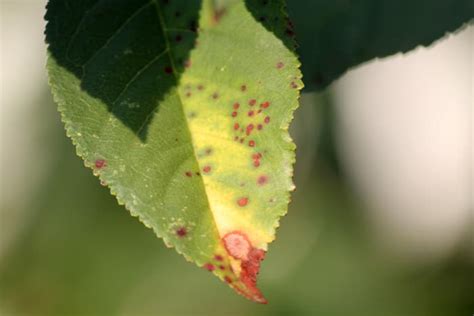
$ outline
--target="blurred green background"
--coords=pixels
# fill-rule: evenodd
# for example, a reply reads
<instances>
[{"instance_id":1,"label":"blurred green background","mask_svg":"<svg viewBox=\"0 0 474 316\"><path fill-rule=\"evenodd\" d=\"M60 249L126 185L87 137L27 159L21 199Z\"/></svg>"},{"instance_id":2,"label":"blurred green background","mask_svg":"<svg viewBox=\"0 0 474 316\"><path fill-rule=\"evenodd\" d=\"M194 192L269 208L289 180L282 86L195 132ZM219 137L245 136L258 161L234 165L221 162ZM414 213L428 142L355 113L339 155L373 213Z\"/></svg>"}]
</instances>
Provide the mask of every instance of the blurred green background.
<instances>
[{"instance_id":1,"label":"blurred green background","mask_svg":"<svg viewBox=\"0 0 474 316\"><path fill-rule=\"evenodd\" d=\"M1 70L2 74L0 248L0 315L416 315L472 315L474 311L474 257L472 251L472 199L469 130L472 96L473 27L428 49L363 66L350 72L323 93L304 94L291 131L298 146L295 180L297 188L287 216L282 219L277 238L270 248L261 270L259 284L270 303L264 307L243 299L205 271L189 264L128 213L83 165L65 133L47 87L44 67L45 49L43 42L43 1L1 1ZM413 77L422 85L412 94L405 95L404 81ZM422 184L413 186L412 178L403 176L398 167L407 164L412 167L403 169ZM431 83L424 68L442 71ZM429 165L442 153L441 162L425 170L418 167ZM410 151L410 137L420 151ZM439 134L448 135L448 141L439 143ZM390 126L397 126L395 137L390 137ZM376 112L367 107L376 99ZM405 190L411 194L396 194Z\"/></svg>"}]
</instances>

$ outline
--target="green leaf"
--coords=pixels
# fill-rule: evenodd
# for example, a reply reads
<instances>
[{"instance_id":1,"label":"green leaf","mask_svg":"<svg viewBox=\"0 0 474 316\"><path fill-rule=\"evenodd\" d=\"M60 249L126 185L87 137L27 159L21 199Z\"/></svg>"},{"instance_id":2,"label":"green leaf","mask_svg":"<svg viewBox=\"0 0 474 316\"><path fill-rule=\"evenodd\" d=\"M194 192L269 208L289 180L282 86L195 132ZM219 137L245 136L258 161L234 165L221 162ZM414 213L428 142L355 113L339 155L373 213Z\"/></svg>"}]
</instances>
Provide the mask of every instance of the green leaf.
<instances>
[{"instance_id":1,"label":"green leaf","mask_svg":"<svg viewBox=\"0 0 474 316\"><path fill-rule=\"evenodd\" d=\"M474 0L401 0L391 1L369 0L303 0L301 1L288 1L288 10L295 27L306 87L310 89L322 89L352 67L376 57L384 57L400 52L407 52L420 45L427 46L443 36L448 32L452 32L474 17Z\"/></svg>"},{"instance_id":2,"label":"green leaf","mask_svg":"<svg viewBox=\"0 0 474 316\"><path fill-rule=\"evenodd\" d=\"M49 45L48 68L52 90L68 134L76 146L78 154L127 209L162 238L167 246L173 247L187 259L212 272L244 296L258 302L267 302L256 286L256 276L268 245L274 238L279 219L286 213L291 191L295 147L287 131L302 85L298 62L292 49L291 39L284 37L286 21L281 1L252 2L232 1L216 4L209 0L201 1L115 0L50 0L47 9L46 39Z\"/></svg>"}]
</instances>

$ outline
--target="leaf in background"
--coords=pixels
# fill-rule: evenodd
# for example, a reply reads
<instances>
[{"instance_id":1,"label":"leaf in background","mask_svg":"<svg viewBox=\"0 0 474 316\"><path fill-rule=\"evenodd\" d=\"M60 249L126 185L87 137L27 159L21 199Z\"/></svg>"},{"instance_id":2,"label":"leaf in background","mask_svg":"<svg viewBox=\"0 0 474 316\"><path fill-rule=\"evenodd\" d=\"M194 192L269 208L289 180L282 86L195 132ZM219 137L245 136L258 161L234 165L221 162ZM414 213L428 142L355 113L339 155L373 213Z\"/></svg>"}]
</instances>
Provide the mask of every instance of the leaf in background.
<instances>
[{"instance_id":1,"label":"leaf in background","mask_svg":"<svg viewBox=\"0 0 474 316\"><path fill-rule=\"evenodd\" d=\"M300 1L288 1L288 12L295 26L303 72L307 89L323 89L351 67L377 57L383 57L400 52L406 52L420 45L427 46L447 33L454 31L474 17L474 2L470 0L403 0L391 1L369 0L304 0Z\"/></svg>"},{"instance_id":2,"label":"leaf in background","mask_svg":"<svg viewBox=\"0 0 474 316\"><path fill-rule=\"evenodd\" d=\"M258 302L266 302L256 285L256 276L268 245L273 239L279 218L286 213L292 182L292 165L294 161L294 146L287 131L302 86L298 63L288 38L280 39L285 32L286 22L280 1L246 4L240 1L217 6L208 0L201 5L199 1L89 0L78 1L50 0L48 6L46 36L49 47L48 67L51 86L68 133L84 161L127 209L185 257L215 274L244 296Z\"/></svg>"}]
</instances>

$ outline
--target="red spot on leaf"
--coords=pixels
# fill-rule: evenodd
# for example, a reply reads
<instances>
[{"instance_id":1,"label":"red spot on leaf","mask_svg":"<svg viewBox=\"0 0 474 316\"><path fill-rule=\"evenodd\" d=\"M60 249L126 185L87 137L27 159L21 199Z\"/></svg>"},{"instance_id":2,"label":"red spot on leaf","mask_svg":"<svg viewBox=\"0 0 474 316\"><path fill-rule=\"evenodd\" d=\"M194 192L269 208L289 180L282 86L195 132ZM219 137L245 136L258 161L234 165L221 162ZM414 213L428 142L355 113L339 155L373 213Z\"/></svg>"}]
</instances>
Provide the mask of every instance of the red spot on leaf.
<instances>
[{"instance_id":1,"label":"red spot on leaf","mask_svg":"<svg viewBox=\"0 0 474 316\"><path fill-rule=\"evenodd\" d=\"M225 266L223 265L219 265L219 269L221 270L225 270Z\"/></svg>"},{"instance_id":2,"label":"red spot on leaf","mask_svg":"<svg viewBox=\"0 0 474 316\"><path fill-rule=\"evenodd\" d=\"M270 118L271 117L267 116L264 118L264 121L267 125L270 121Z\"/></svg>"},{"instance_id":3,"label":"red spot on leaf","mask_svg":"<svg viewBox=\"0 0 474 316\"><path fill-rule=\"evenodd\" d=\"M255 147L255 141L254 140L250 140L248 143L249 146L251 147Z\"/></svg>"},{"instance_id":4,"label":"red spot on leaf","mask_svg":"<svg viewBox=\"0 0 474 316\"><path fill-rule=\"evenodd\" d=\"M248 116L251 117L253 116L255 112L252 110L248 112Z\"/></svg>"},{"instance_id":5,"label":"red spot on leaf","mask_svg":"<svg viewBox=\"0 0 474 316\"><path fill-rule=\"evenodd\" d=\"M283 68L284 67L284 63L283 62L279 62L276 64L276 68L279 69Z\"/></svg>"},{"instance_id":6,"label":"red spot on leaf","mask_svg":"<svg viewBox=\"0 0 474 316\"><path fill-rule=\"evenodd\" d=\"M199 89L201 92L204 88L204 86L200 84L197 86L198 91Z\"/></svg>"},{"instance_id":7,"label":"red spot on leaf","mask_svg":"<svg viewBox=\"0 0 474 316\"><path fill-rule=\"evenodd\" d=\"M207 270L209 271L213 271L215 270L215 266L214 265L210 263L205 263L203 267Z\"/></svg>"},{"instance_id":8,"label":"red spot on leaf","mask_svg":"<svg viewBox=\"0 0 474 316\"><path fill-rule=\"evenodd\" d=\"M257 160L261 159L262 158L262 154L260 153L255 153L252 155L252 159Z\"/></svg>"},{"instance_id":9,"label":"red spot on leaf","mask_svg":"<svg viewBox=\"0 0 474 316\"><path fill-rule=\"evenodd\" d=\"M243 198L239 198L237 201L238 206L243 207L245 207L248 203L249 199L246 197L241 197Z\"/></svg>"},{"instance_id":10,"label":"red spot on leaf","mask_svg":"<svg viewBox=\"0 0 474 316\"><path fill-rule=\"evenodd\" d=\"M268 181L268 177L266 175L262 175L258 177L257 182L258 185L265 185Z\"/></svg>"},{"instance_id":11,"label":"red spot on leaf","mask_svg":"<svg viewBox=\"0 0 474 316\"><path fill-rule=\"evenodd\" d=\"M251 249L251 245L246 235L240 232L233 232L226 234L223 238L225 248L229 254L236 259L244 260L248 260L248 255Z\"/></svg>"},{"instance_id":12,"label":"red spot on leaf","mask_svg":"<svg viewBox=\"0 0 474 316\"><path fill-rule=\"evenodd\" d=\"M223 261L224 258L220 255L215 255L214 258L216 261Z\"/></svg>"},{"instance_id":13,"label":"red spot on leaf","mask_svg":"<svg viewBox=\"0 0 474 316\"><path fill-rule=\"evenodd\" d=\"M259 167L260 165L260 159L262 158L262 154L260 153L254 153L252 156L253 162L253 164L255 167Z\"/></svg>"},{"instance_id":14,"label":"red spot on leaf","mask_svg":"<svg viewBox=\"0 0 474 316\"><path fill-rule=\"evenodd\" d=\"M186 236L187 235L187 231L185 227L181 227L177 229L176 232L177 236L181 238Z\"/></svg>"},{"instance_id":15,"label":"red spot on leaf","mask_svg":"<svg viewBox=\"0 0 474 316\"><path fill-rule=\"evenodd\" d=\"M235 123L234 126L234 130L238 130L240 126L238 123Z\"/></svg>"},{"instance_id":16,"label":"red spot on leaf","mask_svg":"<svg viewBox=\"0 0 474 316\"><path fill-rule=\"evenodd\" d=\"M250 135L253 129L254 129L254 125L253 124L249 124L246 128L246 135Z\"/></svg>"},{"instance_id":17,"label":"red spot on leaf","mask_svg":"<svg viewBox=\"0 0 474 316\"><path fill-rule=\"evenodd\" d=\"M254 106L256 104L256 100L254 99L250 99L252 100L249 100L248 104L251 106Z\"/></svg>"},{"instance_id":18,"label":"red spot on leaf","mask_svg":"<svg viewBox=\"0 0 474 316\"><path fill-rule=\"evenodd\" d=\"M237 102L233 104L233 109L236 109L236 111L239 107L241 105Z\"/></svg>"},{"instance_id":19,"label":"red spot on leaf","mask_svg":"<svg viewBox=\"0 0 474 316\"><path fill-rule=\"evenodd\" d=\"M107 164L105 160L103 159L97 159L95 162L95 166L97 169L101 169L105 167L106 167Z\"/></svg>"},{"instance_id":20,"label":"red spot on leaf","mask_svg":"<svg viewBox=\"0 0 474 316\"><path fill-rule=\"evenodd\" d=\"M258 130L260 130L264 127L263 126L262 124L258 124L257 127Z\"/></svg>"},{"instance_id":21,"label":"red spot on leaf","mask_svg":"<svg viewBox=\"0 0 474 316\"><path fill-rule=\"evenodd\" d=\"M190 171L186 171L185 174L187 177L192 177L192 172Z\"/></svg>"},{"instance_id":22,"label":"red spot on leaf","mask_svg":"<svg viewBox=\"0 0 474 316\"><path fill-rule=\"evenodd\" d=\"M236 117L238 114L238 112L237 111L233 111L231 115L232 117Z\"/></svg>"},{"instance_id":23,"label":"red spot on leaf","mask_svg":"<svg viewBox=\"0 0 474 316\"><path fill-rule=\"evenodd\" d=\"M270 106L270 102L266 101L267 102L263 102L260 106L263 108L268 108Z\"/></svg>"},{"instance_id":24,"label":"red spot on leaf","mask_svg":"<svg viewBox=\"0 0 474 316\"><path fill-rule=\"evenodd\" d=\"M207 166L209 165L203 167L203 172L205 173L209 173L211 170L211 166Z\"/></svg>"},{"instance_id":25,"label":"red spot on leaf","mask_svg":"<svg viewBox=\"0 0 474 316\"><path fill-rule=\"evenodd\" d=\"M225 276L224 278L225 282L229 284L232 283L232 279L228 276Z\"/></svg>"},{"instance_id":26,"label":"red spot on leaf","mask_svg":"<svg viewBox=\"0 0 474 316\"><path fill-rule=\"evenodd\" d=\"M245 85L241 85L240 90L243 92L247 90L247 86Z\"/></svg>"}]
</instances>

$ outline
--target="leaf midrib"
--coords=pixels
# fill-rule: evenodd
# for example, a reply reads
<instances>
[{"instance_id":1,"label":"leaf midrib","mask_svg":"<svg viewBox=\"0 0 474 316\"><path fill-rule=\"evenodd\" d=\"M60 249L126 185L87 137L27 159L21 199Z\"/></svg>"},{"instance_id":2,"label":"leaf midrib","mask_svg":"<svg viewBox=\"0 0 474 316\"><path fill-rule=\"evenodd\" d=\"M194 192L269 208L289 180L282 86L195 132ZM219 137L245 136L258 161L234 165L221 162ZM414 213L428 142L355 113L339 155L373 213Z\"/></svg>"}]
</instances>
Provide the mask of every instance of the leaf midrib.
<instances>
[{"instance_id":1,"label":"leaf midrib","mask_svg":"<svg viewBox=\"0 0 474 316\"><path fill-rule=\"evenodd\" d=\"M169 41L166 30L167 30L162 13L161 8L157 0L152 0L155 6L158 18L162 27L165 40L166 47L169 57L171 65L177 84L179 84L179 78L176 72L175 63L171 52ZM181 94L177 88L176 90L176 94L179 100L181 111L186 123L186 130L189 136L190 141L192 149L193 156L199 169L199 173L201 171L201 167L197 155L192 134L189 127L189 122L184 110L184 105ZM216 230L219 235L220 240L220 231L211 206L209 199L209 195L205 184L202 176L198 178L200 178L200 182L204 191L205 195L206 204L208 209L211 214L213 220L212 221Z\"/></svg>"},{"instance_id":2,"label":"leaf midrib","mask_svg":"<svg viewBox=\"0 0 474 316\"><path fill-rule=\"evenodd\" d=\"M176 82L179 83L179 78L176 73L175 63L171 52L169 41L166 30L167 30L161 10L161 8L157 0L152 0L155 6L158 18L164 34L165 42L174 76L175 76ZM201 171L201 167L198 159L194 143L193 136L190 130L188 118L186 117L184 109L184 105L181 94L177 88L176 93L179 100L181 112L186 122L186 130L189 137L192 149L193 157L200 171ZM205 198L207 207L211 214L213 219L212 221L220 238L220 232L213 212L210 203L208 195L207 189L202 176L201 175L200 182L205 194Z\"/></svg>"}]
</instances>

